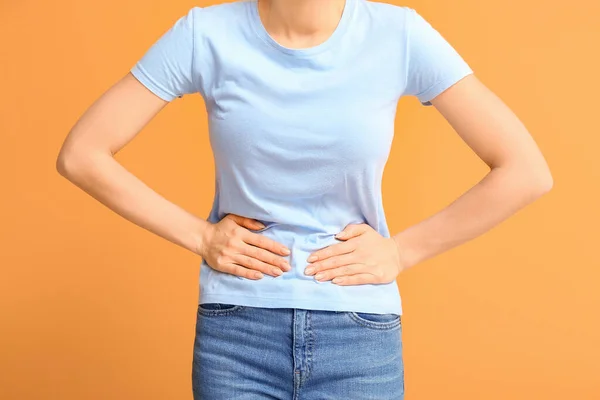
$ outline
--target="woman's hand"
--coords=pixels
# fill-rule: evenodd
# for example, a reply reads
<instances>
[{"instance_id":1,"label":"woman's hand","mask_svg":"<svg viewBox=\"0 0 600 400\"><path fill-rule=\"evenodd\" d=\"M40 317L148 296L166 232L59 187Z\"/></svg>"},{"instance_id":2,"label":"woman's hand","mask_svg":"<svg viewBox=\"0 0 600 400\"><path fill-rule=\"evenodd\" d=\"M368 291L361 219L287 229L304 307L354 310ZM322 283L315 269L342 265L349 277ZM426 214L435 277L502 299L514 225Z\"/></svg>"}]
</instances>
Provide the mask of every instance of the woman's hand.
<instances>
[{"instance_id":1,"label":"woman's hand","mask_svg":"<svg viewBox=\"0 0 600 400\"><path fill-rule=\"evenodd\" d=\"M365 284L380 284L393 282L399 274L406 266L402 260L399 247L394 238L384 238L368 224L350 224L335 237L344 241L334 244L312 253L308 259L310 263L305 271L306 276L316 274L315 278L319 281L333 280L332 282L343 286ZM313 260L314 256L318 257Z\"/></svg>"},{"instance_id":2,"label":"woman's hand","mask_svg":"<svg viewBox=\"0 0 600 400\"><path fill-rule=\"evenodd\" d=\"M219 271L255 280L263 278L262 272L277 277L285 271L289 271L291 267L287 261L279 255L287 255L291 252L283 245L265 236L249 231L263 228L262 224L255 220L233 214L228 214L218 222L210 225L203 231L202 238L198 253L207 263L212 268Z\"/></svg>"}]
</instances>

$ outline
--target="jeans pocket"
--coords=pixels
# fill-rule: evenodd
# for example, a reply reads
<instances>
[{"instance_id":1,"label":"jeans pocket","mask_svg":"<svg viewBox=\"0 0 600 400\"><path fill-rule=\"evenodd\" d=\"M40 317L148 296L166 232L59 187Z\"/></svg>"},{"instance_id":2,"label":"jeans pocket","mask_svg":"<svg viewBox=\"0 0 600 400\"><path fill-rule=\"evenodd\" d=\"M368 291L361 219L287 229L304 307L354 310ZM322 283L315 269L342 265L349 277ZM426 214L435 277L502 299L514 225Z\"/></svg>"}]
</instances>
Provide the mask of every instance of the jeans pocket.
<instances>
[{"instance_id":1,"label":"jeans pocket","mask_svg":"<svg viewBox=\"0 0 600 400\"><path fill-rule=\"evenodd\" d=\"M245 308L245 306L225 303L203 303L198 305L198 314L207 316L230 315Z\"/></svg>"},{"instance_id":2,"label":"jeans pocket","mask_svg":"<svg viewBox=\"0 0 600 400\"><path fill-rule=\"evenodd\" d=\"M347 314L353 321L362 326L375 329L391 329L396 328L401 326L401 316L397 314L392 313L380 314L375 313L353 312L348 312Z\"/></svg>"}]
</instances>

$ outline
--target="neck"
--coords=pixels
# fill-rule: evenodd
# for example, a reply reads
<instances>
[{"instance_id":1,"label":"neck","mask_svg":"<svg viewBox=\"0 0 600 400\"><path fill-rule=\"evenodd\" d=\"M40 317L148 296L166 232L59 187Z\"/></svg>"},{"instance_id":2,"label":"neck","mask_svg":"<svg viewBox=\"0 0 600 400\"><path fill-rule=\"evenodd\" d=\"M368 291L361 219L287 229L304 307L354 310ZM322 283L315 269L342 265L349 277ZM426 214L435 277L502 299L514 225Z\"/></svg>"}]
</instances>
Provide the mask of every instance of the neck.
<instances>
[{"instance_id":1,"label":"neck","mask_svg":"<svg viewBox=\"0 0 600 400\"><path fill-rule=\"evenodd\" d=\"M257 0L259 13L265 27L274 38L281 42L310 46L320 43L334 32L339 22L345 6L346 0Z\"/></svg>"}]
</instances>

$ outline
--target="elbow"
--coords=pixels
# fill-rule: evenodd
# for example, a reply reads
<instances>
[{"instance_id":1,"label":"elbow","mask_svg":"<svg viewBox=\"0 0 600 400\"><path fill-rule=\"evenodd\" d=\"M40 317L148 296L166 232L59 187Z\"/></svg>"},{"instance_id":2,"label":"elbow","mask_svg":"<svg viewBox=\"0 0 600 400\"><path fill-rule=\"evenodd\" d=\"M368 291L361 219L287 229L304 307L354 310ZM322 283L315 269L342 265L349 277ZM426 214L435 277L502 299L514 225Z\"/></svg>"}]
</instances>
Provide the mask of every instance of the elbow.
<instances>
[{"instance_id":1,"label":"elbow","mask_svg":"<svg viewBox=\"0 0 600 400\"><path fill-rule=\"evenodd\" d=\"M543 194L549 192L553 187L553 182L554 184L553 178L550 172L548 170L548 173L541 179L540 180L540 186L542 193Z\"/></svg>"},{"instance_id":2,"label":"elbow","mask_svg":"<svg viewBox=\"0 0 600 400\"><path fill-rule=\"evenodd\" d=\"M62 176L70 180L73 174L77 169L77 162L75 161L78 157L73 150L69 150L64 147L60 151L56 160L55 166L58 173Z\"/></svg>"},{"instance_id":3,"label":"elbow","mask_svg":"<svg viewBox=\"0 0 600 400\"><path fill-rule=\"evenodd\" d=\"M525 199L527 203L534 201L538 198L549 192L553 188L554 182L552 175L547 165L532 167L531 163L516 165L500 167L500 170L504 170L510 182L507 182L508 187L512 190L519 193L519 196Z\"/></svg>"},{"instance_id":4,"label":"elbow","mask_svg":"<svg viewBox=\"0 0 600 400\"><path fill-rule=\"evenodd\" d=\"M82 149L69 146L63 146L58 155L56 160L55 167L58 173L70 181L75 182L85 171L89 169L90 161L92 158L88 152Z\"/></svg>"},{"instance_id":5,"label":"elbow","mask_svg":"<svg viewBox=\"0 0 600 400\"><path fill-rule=\"evenodd\" d=\"M551 173L547 167L541 170L537 170L530 174L529 184L529 188L533 197L536 198L540 197L549 192L553 187L554 181Z\"/></svg>"},{"instance_id":6,"label":"elbow","mask_svg":"<svg viewBox=\"0 0 600 400\"><path fill-rule=\"evenodd\" d=\"M67 168L68 163L67 159L68 157L63 150L62 148L56 160L55 167L57 171L61 176L66 177L68 173L68 166Z\"/></svg>"}]
</instances>

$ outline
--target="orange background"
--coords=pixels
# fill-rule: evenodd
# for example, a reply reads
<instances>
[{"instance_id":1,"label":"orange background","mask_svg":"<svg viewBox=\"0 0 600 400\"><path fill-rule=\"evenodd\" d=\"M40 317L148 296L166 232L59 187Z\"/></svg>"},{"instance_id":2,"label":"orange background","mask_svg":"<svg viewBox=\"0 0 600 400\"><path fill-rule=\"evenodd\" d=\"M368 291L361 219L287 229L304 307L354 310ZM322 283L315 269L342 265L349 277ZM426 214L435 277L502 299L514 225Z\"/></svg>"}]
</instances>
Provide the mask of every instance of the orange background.
<instances>
[{"instance_id":1,"label":"orange background","mask_svg":"<svg viewBox=\"0 0 600 400\"><path fill-rule=\"evenodd\" d=\"M191 367L200 258L128 222L60 176L54 166L59 149L73 123L105 89L117 81L165 30L193 5L209 5L209 1L22 1L0 3L1 178L0 327L0 398L5 400L54 399L191 399ZM483 82L504 99L529 128L549 162L555 183L552 191L483 236L414 267L398 277L404 305L403 327L407 400L600 399L600 258L598 248L600 219L598 99L600 61L597 50L600 39L600 3L595 0L560 2L540 0L491 2L476 0L414 0L402 4L415 8L457 48ZM391 231L395 233L441 209L484 176L486 167L433 108L421 107L415 98L400 99L396 136L383 181L384 201ZM198 94L173 101L116 157L132 172L174 202L204 218L212 205L214 173L203 102Z\"/></svg>"}]
</instances>

